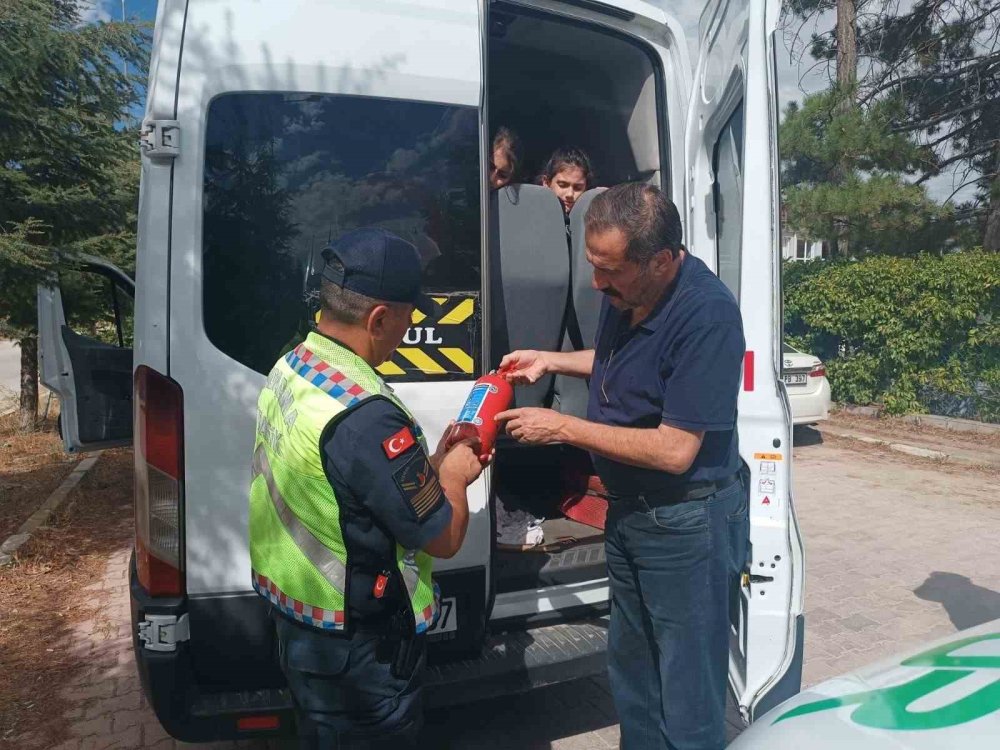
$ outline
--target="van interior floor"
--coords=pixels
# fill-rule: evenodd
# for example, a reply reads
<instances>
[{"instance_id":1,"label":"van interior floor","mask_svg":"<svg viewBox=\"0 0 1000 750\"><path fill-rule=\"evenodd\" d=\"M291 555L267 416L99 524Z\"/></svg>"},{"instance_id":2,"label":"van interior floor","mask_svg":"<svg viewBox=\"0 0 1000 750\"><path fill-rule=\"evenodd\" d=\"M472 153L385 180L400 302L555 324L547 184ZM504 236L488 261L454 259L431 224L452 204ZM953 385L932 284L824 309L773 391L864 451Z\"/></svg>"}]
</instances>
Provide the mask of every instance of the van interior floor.
<instances>
[{"instance_id":1,"label":"van interior floor","mask_svg":"<svg viewBox=\"0 0 1000 750\"><path fill-rule=\"evenodd\" d=\"M604 536L601 530L564 518L546 519L542 524L546 540L542 546L525 550L497 549L493 561L497 594L598 579L606 577L605 562Z\"/></svg>"}]
</instances>

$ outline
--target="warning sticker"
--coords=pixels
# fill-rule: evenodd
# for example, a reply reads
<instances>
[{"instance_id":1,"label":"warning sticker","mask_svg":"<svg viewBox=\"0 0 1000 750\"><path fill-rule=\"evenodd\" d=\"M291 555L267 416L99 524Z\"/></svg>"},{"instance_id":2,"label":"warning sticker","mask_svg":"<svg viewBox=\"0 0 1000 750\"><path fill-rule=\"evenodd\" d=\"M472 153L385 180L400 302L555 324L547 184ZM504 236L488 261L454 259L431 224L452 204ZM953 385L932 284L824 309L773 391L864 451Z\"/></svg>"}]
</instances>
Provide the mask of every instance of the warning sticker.
<instances>
[{"instance_id":1,"label":"warning sticker","mask_svg":"<svg viewBox=\"0 0 1000 750\"><path fill-rule=\"evenodd\" d=\"M460 380L474 379L479 363L479 325L481 321L479 310L479 294L474 292L430 293L436 308L431 316L414 309L411 322L403 341L392 357L376 369L387 381L410 382Z\"/></svg>"},{"instance_id":2,"label":"warning sticker","mask_svg":"<svg viewBox=\"0 0 1000 750\"><path fill-rule=\"evenodd\" d=\"M753 454L756 460L769 461L780 461L784 459L781 453L766 453L761 452Z\"/></svg>"},{"instance_id":3,"label":"warning sticker","mask_svg":"<svg viewBox=\"0 0 1000 750\"><path fill-rule=\"evenodd\" d=\"M761 478L758 482L758 493L765 494L774 494L776 486L775 480L768 478Z\"/></svg>"},{"instance_id":4,"label":"warning sticker","mask_svg":"<svg viewBox=\"0 0 1000 750\"><path fill-rule=\"evenodd\" d=\"M760 464L760 470L759 468L761 474L776 474L776 463L773 461L761 461Z\"/></svg>"}]
</instances>

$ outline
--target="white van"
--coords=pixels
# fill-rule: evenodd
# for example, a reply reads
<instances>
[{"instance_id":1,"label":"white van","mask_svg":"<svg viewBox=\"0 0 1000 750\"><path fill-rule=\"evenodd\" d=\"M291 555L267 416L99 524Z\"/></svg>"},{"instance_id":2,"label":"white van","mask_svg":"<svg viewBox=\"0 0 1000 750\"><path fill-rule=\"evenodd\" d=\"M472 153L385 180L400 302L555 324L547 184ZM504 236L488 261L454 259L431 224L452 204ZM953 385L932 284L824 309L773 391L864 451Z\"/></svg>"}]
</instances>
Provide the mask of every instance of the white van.
<instances>
[{"instance_id":1,"label":"white van","mask_svg":"<svg viewBox=\"0 0 1000 750\"><path fill-rule=\"evenodd\" d=\"M803 639L803 553L791 501L791 420L782 381L774 43L777 0L712 0L701 15L698 64L692 75L682 27L670 14L639 0L367 0L249 4L230 0L161 0L157 13L144 129L134 323L122 299L133 291L129 277L99 261L84 268L111 286L112 344L74 332L58 288L39 290L44 382L63 398L63 436L69 451L134 443L136 539L131 588L136 656L146 695L168 732L186 741L289 731L292 718L263 601L251 590L246 518L256 399L275 360L303 337L312 313L307 297L319 252L330 239L358 226L381 225L413 240L428 258L428 288L441 310L429 319L417 316L404 344L382 372L415 414L433 445L477 378L511 347L569 348L593 340L598 302L583 254L581 221L592 190L572 213L569 245L560 205L550 192L532 185L487 190L490 134L502 124L520 134L526 162L539 164L554 147L574 143L589 152L602 186L638 179L662 186L682 210L687 246L729 284L743 309L747 347L739 409L740 448L751 473L752 562L733 588L730 676L733 695L747 721L799 690ZM567 448L527 449L501 441L496 466L470 490L472 516L462 552L435 568L446 606L432 637L428 700L435 705L473 700L597 673L605 669L607 590L601 534L559 516L564 467L582 459ZM494 504L499 495L540 504L556 544L526 553L496 548ZM553 379L518 393L518 402L581 412L582 384ZM565 321L572 305L582 336L571 336Z\"/></svg>"}]
</instances>

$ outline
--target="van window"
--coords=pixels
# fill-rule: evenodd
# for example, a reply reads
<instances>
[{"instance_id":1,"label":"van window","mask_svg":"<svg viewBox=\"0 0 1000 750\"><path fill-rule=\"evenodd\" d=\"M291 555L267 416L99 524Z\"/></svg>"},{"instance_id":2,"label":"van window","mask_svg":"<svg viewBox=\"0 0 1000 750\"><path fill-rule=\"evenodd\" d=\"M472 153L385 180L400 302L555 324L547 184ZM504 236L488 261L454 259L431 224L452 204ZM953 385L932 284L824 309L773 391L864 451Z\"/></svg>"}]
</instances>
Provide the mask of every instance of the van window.
<instances>
[{"instance_id":1,"label":"van window","mask_svg":"<svg viewBox=\"0 0 1000 750\"><path fill-rule=\"evenodd\" d=\"M426 261L425 288L428 292L480 294L481 247L478 114L475 108L354 96L265 93L232 93L215 98L208 111L204 180L203 279L204 323L207 337L223 352L263 374L269 371L278 357L306 336L311 315L309 293L322 266L321 250L333 239L357 227L383 227L415 243Z\"/></svg>"},{"instance_id":2,"label":"van window","mask_svg":"<svg viewBox=\"0 0 1000 750\"><path fill-rule=\"evenodd\" d=\"M108 275L89 268L63 268L59 275L59 286L67 325L73 332L99 342L124 349L133 347L134 329L134 302L132 294L125 290Z\"/></svg>"},{"instance_id":3,"label":"van window","mask_svg":"<svg viewBox=\"0 0 1000 750\"><path fill-rule=\"evenodd\" d=\"M713 148L714 192L716 223L716 238L717 266L719 276L739 302L742 241L742 217L743 195L742 161L743 151L743 106L741 102L723 128Z\"/></svg>"}]
</instances>

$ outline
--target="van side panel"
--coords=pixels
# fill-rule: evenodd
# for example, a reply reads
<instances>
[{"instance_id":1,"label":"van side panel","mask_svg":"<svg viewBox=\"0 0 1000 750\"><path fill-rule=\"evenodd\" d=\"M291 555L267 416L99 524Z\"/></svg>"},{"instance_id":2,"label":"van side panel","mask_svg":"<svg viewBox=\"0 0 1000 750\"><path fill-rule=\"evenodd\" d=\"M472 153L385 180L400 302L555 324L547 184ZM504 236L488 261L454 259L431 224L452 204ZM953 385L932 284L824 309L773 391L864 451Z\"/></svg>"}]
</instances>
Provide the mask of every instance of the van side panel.
<instances>
[{"instance_id":1,"label":"van side panel","mask_svg":"<svg viewBox=\"0 0 1000 750\"><path fill-rule=\"evenodd\" d=\"M146 365L163 374L169 374L168 333L169 289L165 281L169 276L171 196L174 164L170 161L155 161L142 157L137 237L134 365ZM164 0L158 4L146 101L145 120L173 120L176 114L176 95L187 0Z\"/></svg>"}]
</instances>

